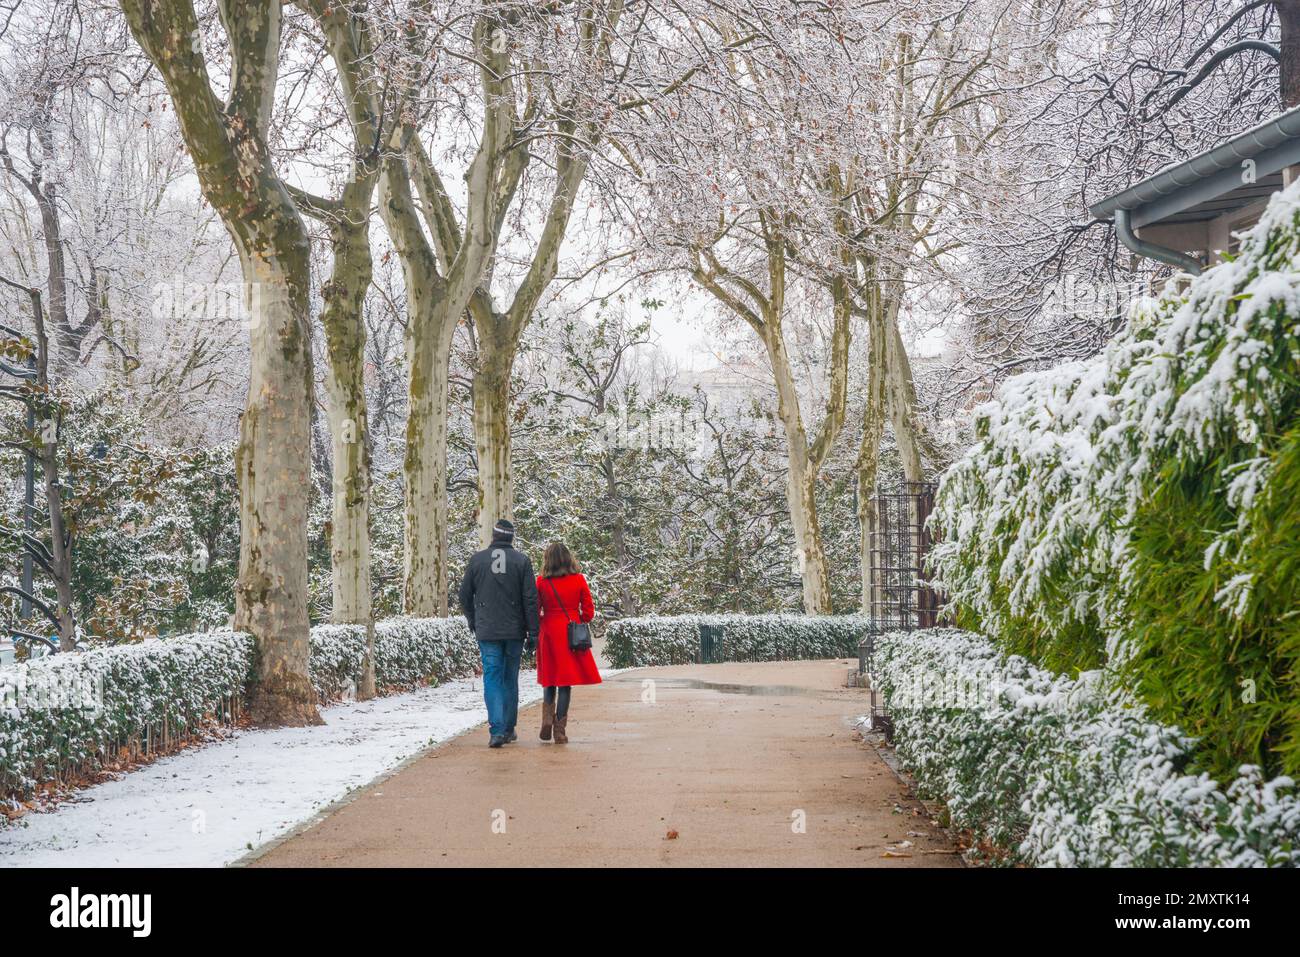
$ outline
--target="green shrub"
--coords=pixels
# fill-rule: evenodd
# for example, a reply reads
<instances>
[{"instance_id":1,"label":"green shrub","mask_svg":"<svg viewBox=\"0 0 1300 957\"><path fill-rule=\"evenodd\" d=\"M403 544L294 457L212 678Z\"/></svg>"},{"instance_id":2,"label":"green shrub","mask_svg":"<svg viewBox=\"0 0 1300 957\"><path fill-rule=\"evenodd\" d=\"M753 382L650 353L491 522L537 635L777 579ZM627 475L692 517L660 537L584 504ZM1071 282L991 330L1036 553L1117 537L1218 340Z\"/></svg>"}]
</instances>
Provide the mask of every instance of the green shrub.
<instances>
[{"instance_id":1,"label":"green shrub","mask_svg":"<svg viewBox=\"0 0 1300 957\"><path fill-rule=\"evenodd\" d=\"M1227 788L1188 768L1197 742L1178 728L1155 720L1141 703L1094 671L1073 678L1038 668L1020 656L1005 656L987 639L951 628L882 635L872 659L872 684L881 691L893 723L898 756L917 779L922 795L946 801L953 824L1000 848L1007 862L1070 867L1239 867L1300 865L1300 795L1288 776L1266 781L1256 765L1236 768Z\"/></svg>"},{"instance_id":2,"label":"green shrub","mask_svg":"<svg viewBox=\"0 0 1300 957\"><path fill-rule=\"evenodd\" d=\"M976 445L943 476L932 523L942 541L933 554L934 569L957 609L957 621L988 633L1002 648L1055 670L1074 673L1107 664L1135 688L1156 718L1185 728L1202 740L1197 760L1225 782L1241 763L1262 765L1269 773L1300 774L1300 544L1300 231L1300 183L1275 196L1260 222L1244 239L1240 255L1135 310L1130 326L1096 359L1017 377L1003 384L995 400L976 410Z\"/></svg>"},{"instance_id":3,"label":"green shrub","mask_svg":"<svg viewBox=\"0 0 1300 957\"><path fill-rule=\"evenodd\" d=\"M121 746L147 747L147 737L166 734L181 739L214 724L232 703L241 698L250 679L254 646L248 635L227 632L184 636L152 642L55 655L0 670L0 794L29 795L39 782L57 780L68 772L96 765Z\"/></svg>"},{"instance_id":4,"label":"green shrub","mask_svg":"<svg viewBox=\"0 0 1300 957\"><path fill-rule=\"evenodd\" d=\"M698 661L702 625L713 628L720 643L715 649L714 661L765 661L856 657L869 622L860 616L810 616L787 614L759 615L692 615L632 617L614 621L607 630L603 656L615 668L688 664Z\"/></svg>"}]
</instances>

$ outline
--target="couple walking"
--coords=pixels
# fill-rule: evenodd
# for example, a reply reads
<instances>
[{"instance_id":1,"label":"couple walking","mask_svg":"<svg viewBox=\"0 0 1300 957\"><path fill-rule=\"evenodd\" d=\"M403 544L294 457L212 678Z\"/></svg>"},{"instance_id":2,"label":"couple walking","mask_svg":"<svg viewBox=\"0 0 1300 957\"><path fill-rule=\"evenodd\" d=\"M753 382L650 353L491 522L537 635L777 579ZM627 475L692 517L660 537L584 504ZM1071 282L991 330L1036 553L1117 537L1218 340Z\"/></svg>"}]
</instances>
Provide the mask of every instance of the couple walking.
<instances>
[{"instance_id":1,"label":"couple walking","mask_svg":"<svg viewBox=\"0 0 1300 957\"><path fill-rule=\"evenodd\" d=\"M590 589L569 547L556 541L545 547L542 574L535 577L529 557L513 547L514 525L504 518L495 524L490 545L470 557L458 596L470 629L478 641L482 660L484 695L489 717L490 747L495 748L517 740L518 674L523 651L537 650L538 680L544 689L541 739L567 743L567 721L572 686L601 683L585 627L569 628L574 623L584 626L595 616Z\"/></svg>"}]
</instances>

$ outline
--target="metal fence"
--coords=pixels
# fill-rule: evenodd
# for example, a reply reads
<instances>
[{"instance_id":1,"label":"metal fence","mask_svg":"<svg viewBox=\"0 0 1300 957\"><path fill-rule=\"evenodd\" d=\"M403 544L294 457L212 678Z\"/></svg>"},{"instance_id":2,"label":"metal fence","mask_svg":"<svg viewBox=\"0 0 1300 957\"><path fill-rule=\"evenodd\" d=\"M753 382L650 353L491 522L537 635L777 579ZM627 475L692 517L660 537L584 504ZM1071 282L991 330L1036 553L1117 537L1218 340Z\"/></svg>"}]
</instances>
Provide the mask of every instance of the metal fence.
<instances>
[{"instance_id":1,"label":"metal fence","mask_svg":"<svg viewBox=\"0 0 1300 957\"><path fill-rule=\"evenodd\" d=\"M937 485L929 482L907 482L890 491L879 491L874 499L875 508L874 525L868 530L871 575L869 631L859 650L859 671L867 676L870 689L871 727L892 739L892 724L878 691L872 668L876 636L893 631L935 627L939 620L939 597L927 578L925 563L934 540L925 525L933 509Z\"/></svg>"},{"instance_id":2,"label":"metal fence","mask_svg":"<svg viewBox=\"0 0 1300 957\"><path fill-rule=\"evenodd\" d=\"M925 522L933 509L936 485L928 482L907 482L892 491L879 491L875 497L875 522L869 533L871 576L870 616L874 627L879 632L934 627L938 619L938 598L926 579L924 564L933 540Z\"/></svg>"}]
</instances>

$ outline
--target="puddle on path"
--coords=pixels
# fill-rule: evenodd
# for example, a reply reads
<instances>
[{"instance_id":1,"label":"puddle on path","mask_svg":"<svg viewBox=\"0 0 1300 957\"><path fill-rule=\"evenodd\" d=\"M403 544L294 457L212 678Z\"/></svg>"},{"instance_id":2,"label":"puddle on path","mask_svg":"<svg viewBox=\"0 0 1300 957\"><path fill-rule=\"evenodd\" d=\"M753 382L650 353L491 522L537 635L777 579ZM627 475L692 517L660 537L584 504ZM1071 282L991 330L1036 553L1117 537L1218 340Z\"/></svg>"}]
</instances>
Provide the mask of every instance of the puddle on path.
<instances>
[{"instance_id":1,"label":"puddle on path","mask_svg":"<svg viewBox=\"0 0 1300 957\"><path fill-rule=\"evenodd\" d=\"M658 677L649 679L638 677L620 677L609 680L618 682L639 683L644 680L653 680L659 687L714 691L719 693L774 697L789 696L823 697L836 694L839 689L822 689L783 685L749 685L727 682L718 682L686 677Z\"/></svg>"}]
</instances>

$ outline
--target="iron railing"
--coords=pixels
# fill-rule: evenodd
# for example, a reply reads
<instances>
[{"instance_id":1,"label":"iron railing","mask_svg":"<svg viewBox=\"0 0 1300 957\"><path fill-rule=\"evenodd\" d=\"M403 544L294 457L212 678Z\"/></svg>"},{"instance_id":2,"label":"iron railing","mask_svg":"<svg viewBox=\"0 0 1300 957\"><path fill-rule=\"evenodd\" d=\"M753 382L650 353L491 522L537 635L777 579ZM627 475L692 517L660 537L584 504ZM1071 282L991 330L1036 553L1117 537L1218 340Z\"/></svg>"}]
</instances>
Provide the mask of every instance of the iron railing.
<instances>
[{"instance_id":1,"label":"iron railing","mask_svg":"<svg viewBox=\"0 0 1300 957\"><path fill-rule=\"evenodd\" d=\"M871 578L869 629L859 649L859 670L867 677L870 690L871 728L884 733L887 740L892 739L892 722L879 692L873 666L876 638L883 633L935 627L939 621L939 597L927 578L926 562L933 540L926 523L933 509L937 485L929 482L906 482L890 491L879 490L874 498L874 522L868 530Z\"/></svg>"},{"instance_id":2,"label":"iron railing","mask_svg":"<svg viewBox=\"0 0 1300 957\"><path fill-rule=\"evenodd\" d=\"M938 620L939 600L926 578L925 562L933 541L925 523L933 509L936 485L929 482L907 482L890 491L879 491L875 497L875 522L868 532L871 573L870 617L874 629L880 632L934 627Z\"/></svg>"}]
</instances>

